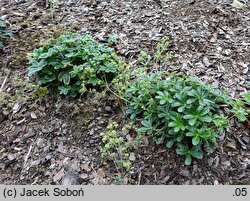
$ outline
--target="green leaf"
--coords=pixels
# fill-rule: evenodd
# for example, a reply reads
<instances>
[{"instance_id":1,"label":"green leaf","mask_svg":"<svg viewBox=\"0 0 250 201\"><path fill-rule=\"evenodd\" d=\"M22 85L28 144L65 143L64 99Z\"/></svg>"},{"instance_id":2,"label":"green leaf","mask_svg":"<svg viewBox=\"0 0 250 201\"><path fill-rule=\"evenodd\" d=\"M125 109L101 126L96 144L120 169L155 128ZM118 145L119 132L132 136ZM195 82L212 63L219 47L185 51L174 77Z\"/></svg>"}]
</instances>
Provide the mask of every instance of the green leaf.
<instances>
[{"instance_id":1,"label":"green leaf","mask_svg":"<svg viewBox=\"0 0 250 201\"><path fill-rule=\"evenodd\" d=\"M70 76L68 72L64 71L60 72L58 75L58 79L59 81L64 83L65 85L69 85L70 81Z\"/></svg>"},{"instance_id":2,"label":"green leaf","mask_svg":"<svg viewBox=\"0 0 250 201\"><path fill-rule=\"evenodd\" d=\"M212 120L212 118L208 116L203 116L199 117L199 120L206 122L211 122Z\"/></svg>"},{"instance_id":3,"label":"green leaf","mask_svg":"<svg viewBox=\"0 0 250 201\"><path fill-rule=\"evenodd\" d=\"M176 125L176 123L175 122L171 122L167 125L170 127L175 127Z\"/></svg>"},{"instance_id":4,"label":"green leaf","mask_svg":"<svg viewBox=\"0 0 250 201\"><path fill-rule=\"evenodd\" d=\"M190 137L195 135L195 134L191 132L187 132L186 135L186 136L190 136Z\"/></svg>"},{"instance_id":5,"label":"green leaf","mask_svg":"<svg viewBox=\"0 0 250 201\"><path fill-rule=\"evenodd\" d=\"M139 132L151 134L153 132L154 128L152 125L152 121L150 119L148 120L144 120L141 122L144 127L139 128L138 130Z\"/></svg>"},{"instance_id":6,"label":"green leaf","mask_svg":"<svg viewBox=\"0 0 250 201\"><path fill-rule=\"evenodd\" d=\"M46 66L46 62L43 60L38 61L40 62L36 61L32 61L31 64L32 64L30 68L29 66L28 72L29 77L30 76L40 71Z\"/></svg>"},{"instance_id":7,"label":"green leaf","mask_svg":"<svg viewBox=\"0 0 250 201\"><path fill-rule=\"evenodd\" d=\"M177 142L181 142L183 140L184 136L183 134L179 134L177 138L176 139Z\"/></svg>"},{"instance_id":8,"label":"green leaf","mask_svg":"<svg viewBox=\"0 0 250 201\"><path fill-rule=\"evenodd\" d=\"M248 103L250 103L250 92L246 93L243 95L244 100Z\"/></svg>"},{"instance_id":9,"label":"green leaf","mask_svg":"<svg viewBox=\"0 0 250 201\"><path fill-rule=\"evenodd\" d=\"M180 155L185 155L189 153L189 152L188 148L184 147L179 147L181 148L176 149L176 153Z\"/></svg>"},{"instance_id":10,"label":"green leaf","mask_svg":"<svg viewBox=\"0 0 250 201\"><path fill-rule=\"evenodd\" d=\"M185 160L184 164L185 162L185 165L190 165L192 161L192 158L190 154L188 154L187 156L186 154Z\"/></svg>"},{"instance_id":11,"label":"green leaf","mask_svg":"<svg viewBox=\"0 0 250 201\"><path fill-rule=\"evenodd\" d=\"M43 85L51 82L55 80L56 80L56 76L54 74L48 75L47 74L45 75L41 76L43 77L39 76L38 75L38 79L37 84L39 85Z\"/></svg>"},{"instance_id":12,"label":"green leaf","mask_svg":"<svg viewBox=\"0 0 250 201\"><path fill-rule=\"evenodd\" d=\"M147 127L140 127L138 130L139 132L144 133L151 131L151 128Z\"/></svg>"},{"instance_id":13,"label":"green leaf","mask_svg":"<svg viewBox=\"0 0 250 201\"><path fill-rule=\"evenodd\" d=\"M191 152L191 155L195 158L200 159L204 158L203 157L202 153L198 152Z\"/></svg>"},{"instance_id":14,"label":"green leaf","mask_svg":"<svg viewBox=\"0 0 250 201\"><path fill-rule=\"evenodd\" d=\"M177 109L177 111L181 113L182 112L185 110L185 106L182 106Z\"/></svg>"},{"instance_id":15,"label":"green leaf","mask_svg":"<svg viewBox=\"0 0 250 201\"><path fill-rule=\"evenodd\" d=\"M163 105L168 101L166 100L160 100L160 104Z\"/></svg>"},{"instance_id":16,"label":"green leaf","mask_svg":"<svg viewBox=\"0 0 250 201\"><path fill-rule=\"evenodd\" d=\"M203 108L201 111L200 115L203 116L209 113L210 109L208 108Z\"/></svg>"},{"instance_id":17,"label":"green leaf","mask_svg":"<svg viewBox=\"0 0 250 201\"><path fill-rule=\"evenodd\" d=\"M178 102L173 102L172 105L172 107L178 107L182 105L182 103Z\"/></svg>"},{"instance_id":18,"label":"green leaf","mask_svg":"<svg viewBox=\"0 0 250 201\"><path fill-rule=\"evenodd\" d=\"M193 115L184 115L183 118L186 119L192 119L196 117Z\"/></svg>"},{"instance_id":19,"label":"green leaf","mask_svg":"<svg viewBox=\"0 0 250 201\"><path fill-rule=\"evenodd\" d=\"M167 142L166 147L168 148L172 148L175 142L173 141L175 140L171 140Z\"/></svg>"},{"instance_id":20,"label":"green leaf","mask_svg":"<svg viewBox=\"0 0 250 201\"><path fill-rule=\"evenodd\" d=\"M70 77L69 73L64 73L63 78L62 76L63 82L65 85L69 85L70 83Z\"/></svg>"},{"instance_id":21,"label":"green leaf","mask_svg":"<svg viewBox=\"0 0 250 201\"><path fill-rule=\"evenodd\" d=\"M187 100L187 104L191 104L195 102L197 99L193 98L191 98Z\"/></svg>"},{"instance_id":22,"label":"green leaf","mask_svg":"<svg viewBox=\"0 0 250 201\"><path fill-rule=\"evenodd\" d=\"M243 122L247 120L246 115L247 115L247 111L243 108L239 107L238 109L238 107L234 107L231 111L233 114L234 112L234 115L238 118L240 122Z\"/></svg>"},{"instance_id":23,"label":"green leaf","mask_svg":"<svg viewBox=\"0 0 250 201\"><path fill-rule=\"evenodd\" d=\"M195 146L199 144L200 142L200 137L198 136L194 136L192 139L192 144Z\"/></svg>"},{"instance_id":24,"label":"green leaf","mask_svg":"<svg viewBox=\"0 0 250 201\"><path fill-rule=\"evenodd\" d=\"M180 127L176 126L178 127L174 127L174 132L176 132L176 133L180 131Z\"/></svg>"},{"instance_id":25,"label":"green leaf","mask_svg":"<svg viewBox=\"0 0 250 201\"><path fill-rule=\"evenodd\" d=\"M59 89L59 93L62 94L66 95L69 94L70 90L71 92L71 87L69 86L59 86L58 89Z\"/></svg>"},{"instance_id":26,"label":"green leaf","mask_svg":"<svg viewBox=\"0 0 250 201\"><path fill-rule=\"evenodd\" d=\"M197 119L195 118L191 119L188 121L188 122L190 126L196 125L195 124L197 121Z\"/></svg>"},{"instance_id":27,"label":"green leaf","mask_svg":"<svg viewBox=\"0 0 250 201\"><path fill-rule=\"evenodd\" d=\"M199 152L201 148L200 145L196 145L198 146L194 146L191 148L191 152Z\"/></svg>"}]
</instances>

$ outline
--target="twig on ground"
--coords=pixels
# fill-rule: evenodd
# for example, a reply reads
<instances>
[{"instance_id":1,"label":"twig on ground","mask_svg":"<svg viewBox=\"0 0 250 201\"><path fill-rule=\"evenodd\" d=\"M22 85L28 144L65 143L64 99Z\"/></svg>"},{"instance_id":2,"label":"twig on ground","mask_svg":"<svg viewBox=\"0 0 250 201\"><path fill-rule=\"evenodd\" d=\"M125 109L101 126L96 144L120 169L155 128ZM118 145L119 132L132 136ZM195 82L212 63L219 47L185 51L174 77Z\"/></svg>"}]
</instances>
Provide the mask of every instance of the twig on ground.
<instances>
[{"instance_id":1,"label":"twig on ground","mask_svg":"<svg viewBox=\"0 0 250 201\"><path fill-rule=\"evenodd\" d=\"M138 178L138 184L136 185L140 185L142 172L140 170Z\"/></svg>"},{"instance_id":2,"label":"twig on ground","mask_svg":"<svg viewBox=\"0 0 250 201\"><path fill-rule=\"evenodd\" d=\"M24 158L23 169L25 168L30 154L33 147L33 145L30 145L30 146L29 150L27 154Z\"/></svg>"},{"instance_id":3,"label":"twig on ground","mask_svg":"<svg viewBox=\"0 0 250 201\"><path fill-rule=\"evenodd\" d=\"M2 91L4 86L6 83L8 76L9 75L7 75L4 80L1 86L0 91Z\"/></svg>"}]
</instances>

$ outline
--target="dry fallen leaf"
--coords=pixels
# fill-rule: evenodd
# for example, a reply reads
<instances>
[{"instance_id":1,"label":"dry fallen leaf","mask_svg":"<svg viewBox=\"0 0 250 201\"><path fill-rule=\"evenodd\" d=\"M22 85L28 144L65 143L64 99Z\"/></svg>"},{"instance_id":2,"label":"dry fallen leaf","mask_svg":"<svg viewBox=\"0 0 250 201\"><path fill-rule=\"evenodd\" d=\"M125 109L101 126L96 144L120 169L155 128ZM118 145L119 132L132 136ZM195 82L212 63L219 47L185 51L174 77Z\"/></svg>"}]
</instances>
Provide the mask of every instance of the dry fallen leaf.
<instances>
[{"instance_id":1,"label":"dry fallen leaf","mask_svg":"<svg viewBox=\"0 0 250 201\"><path fill-rule=\"evenodd\" d=\"M20 110L21 106L18 102L16 103L15 103L12 109L13 113L14 114L15 114Z\"/></svg>"},{"instance_id":2,"label":"dry fallen leaf","mask_svg":"<svg viewBox=\"0 0 250 201\"><path fill-rule=\"evenodd\" d=\"M232 142L228 142L226 145L226 147L236 150L237 150L236 143L235 141L230 141Z\"/></svg>"}]
</instances>

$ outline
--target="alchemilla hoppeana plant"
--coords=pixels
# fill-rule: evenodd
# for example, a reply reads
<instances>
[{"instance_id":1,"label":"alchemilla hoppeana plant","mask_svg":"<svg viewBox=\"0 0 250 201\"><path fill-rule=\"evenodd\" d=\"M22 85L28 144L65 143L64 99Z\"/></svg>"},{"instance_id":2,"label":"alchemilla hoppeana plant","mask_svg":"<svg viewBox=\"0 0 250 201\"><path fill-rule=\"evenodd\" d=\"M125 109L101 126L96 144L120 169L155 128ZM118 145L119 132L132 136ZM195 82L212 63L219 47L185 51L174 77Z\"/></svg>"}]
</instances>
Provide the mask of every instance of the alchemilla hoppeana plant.
<instances>
[{"instance_id":1,"label":"alchemilla hoppeana plant","mask_svg":"<svg viewBox=\"0 0 250 201\"><path fill-rule=\"evenodd\" d=\"M176 153L185 156L185 164L187 165L191 164L192 158L202 159L203 155L203 151L202 147L206 146L214 149L217 140L219 136L219 132L224 130L228 125L227 117L219 113L220 104L228 102L229 98L221 91L217 87L210 85L204 83L194 77L183 76L179 76L175 74L153 73L149 75L138 76L136 81L132 82L126 91L124 96L128 103L128 108L127 112L131 119L141 119L141 124L142 126L139 131L148 135L158 144L164 143L167 148L176 147Z\"/></svg>"},{"instance_id":2,"label":"alchemilla hoppeana plant","mask_svg":"<svg viewBox=\"0 0 250 201\"><path fill-rule=\"evenodd\" d=\"M187 76L180 74L167 73L163 71L162 65L172 58L172 52L168 50L169 38L165 37L156 46L156 50L154 55L150 55L142 51L139 59L139 63L148 67L152 66L153 71L145 68L139 68L133 69L123 61L109 45L114 45L119 36L115 35L110 35L106 44L102 44L94 40L88 35L83 35L70 34L66 35L61 35L59 38L49 41L28 55L29 59L29 75L35 75L38 86L46 87L51 92L73 96L87 92L94 88L97 90L101 89L109 90L117 96L121 105L126 106L127 116L141 127L137 130L133 123L133 129L136 130L139 136L143 133L151 137L156 144L163 144L168 148L175 148L177 154L185 156L185 164L190 165L193 158L201 159L206 152L204 147L208 147L214 149L221 133L229 126L228 122L229 118L236 117L240 122L248 121L250 101L250 93L245 93L241 99L234 100L216 86L205 83L195 77ZM134 144L126 140L119 129L117 123L114 122L107 127L107 131L100 134L104 146L101 152L102 159L111 159L117 168L129 170L132 165L131 161L128 159L130 150L133 149ZM231 109L232 116L225 116L221 109L226 106ZM130 131L131 127L127 125L126 129Z\"/></svg>"},{"instance_id":3,"label":"alchemilla hoppeana plant","mask_svg":"<svg viewBox=\"0 0 250 201\"><path fill-rule=\"evenodd\" d=\"M30 67L29 68L29 75L35 75L37 84L39 85L48 87L50 91L66 95L70 95L83 94L91 88L99 89L104 87L106 83L111 82L114 77L122 70L124 63L117 55L113 49L92 39L89 35L84 35L82 36L74 34L70 34L66 35L63 35L56 39L46 43L41 47L28 54Z\"/></svg>"}]
</instances>

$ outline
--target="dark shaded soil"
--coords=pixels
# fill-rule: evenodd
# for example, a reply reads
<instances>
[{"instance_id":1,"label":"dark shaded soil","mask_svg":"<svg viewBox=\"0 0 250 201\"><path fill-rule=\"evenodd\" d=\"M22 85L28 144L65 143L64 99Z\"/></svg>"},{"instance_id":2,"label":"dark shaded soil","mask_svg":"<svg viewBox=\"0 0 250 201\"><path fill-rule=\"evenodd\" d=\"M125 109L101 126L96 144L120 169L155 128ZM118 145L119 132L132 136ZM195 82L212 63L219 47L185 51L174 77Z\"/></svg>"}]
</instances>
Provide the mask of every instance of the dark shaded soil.
<instances>
[{"instance_id":1,"label":"dark shaded soil","mask_svg":"<svg viewBox=\"0 0 250 201\"><path fill-rule=\"evenodd\" d=\"M5 17L7 25L15 32L12 38L6 41L6 45L0 53L0 88L5 78L6 82L3 87L3 91L9 95L0 105L0 184L60 184L65 177L71 173L78 179L80 184L113 184L117 172L111 163L104 163L100 156L101 145L99 136L100 132L104 131L109 122L117 121L122 127L126 122L115 97L111 94L104 96L97 94L94 98L80 97L73 99L64 99L58 103L50 95L41 100L34 100L30 86L31 81L27 74L27 52L38 46L43 41L69 31L81 33L88 33L100 41L104 41L108 34L118 33L120 39L116 47L117 51L136 68L140 50L153 52L156 43L164 36L169 36L171 40L170 50L174 51L174 57L166 66L166 70L180 71L190 75L196 75L207 82L215 84L227 89L232 97L237 97L241 94L250 90L250 49L250 16L249 1L245 1L248 6L241 10L237 10L231 7L230 1L220 0L201 0L181 1L173 0L168 3L160 0L120 1L100 0L58 0L56 4L55 14L52 21L50 9L45 1L25 0L0 0L0 15ZM215 152L206 154L203 160L195 160L191 166L183 166L183 158L179 156L173 151L160 146L153 146L148 138L144 136L144 142L140 148L134 151L136 159L129 173L123 174L124 184L250 184L250 127L231 119L231 127L222 135ZM18 90L22 90L24 95L19 95ZM10 69L10 74L6 73L6 69Z\"/></svg>"}]
</instances>

